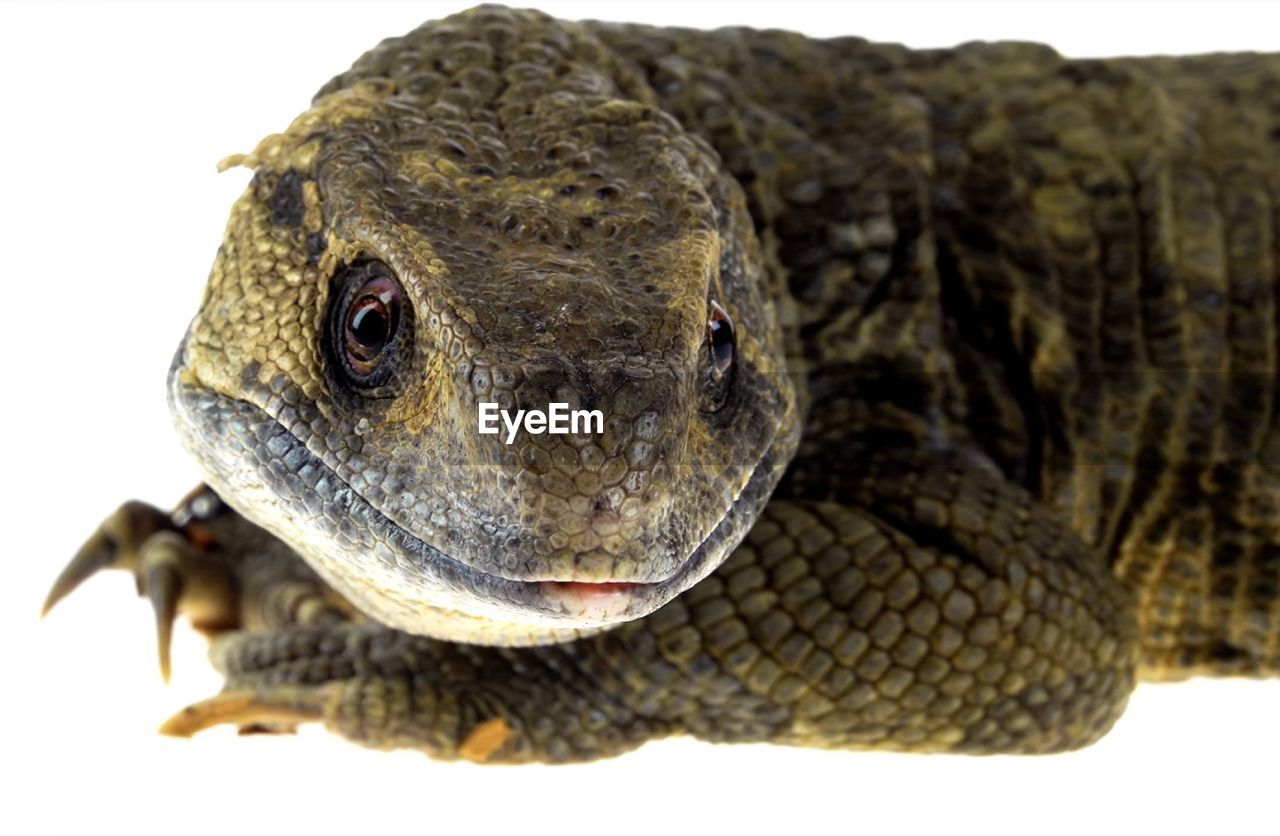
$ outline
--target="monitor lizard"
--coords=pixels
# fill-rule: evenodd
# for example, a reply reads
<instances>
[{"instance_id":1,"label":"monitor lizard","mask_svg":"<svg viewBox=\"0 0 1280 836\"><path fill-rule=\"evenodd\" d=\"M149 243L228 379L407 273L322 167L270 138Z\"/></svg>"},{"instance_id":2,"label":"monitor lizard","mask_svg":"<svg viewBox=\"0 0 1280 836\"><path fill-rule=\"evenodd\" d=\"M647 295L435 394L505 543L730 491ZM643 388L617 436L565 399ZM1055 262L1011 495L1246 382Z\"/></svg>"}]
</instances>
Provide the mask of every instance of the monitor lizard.
<instances>
[{"instance_id":1,"label":"monitor lizard","mask_svg":"<svg viewBox=\"0 0 1280 836\"><path fill-rule=\"evenodd\" d=\"M1280 56L1252 54L1069 61L1042 44L982 42L935 50L740 28L706 31L556 20L537 12L484 5L383 42L322 88L308 111L230 164L255 172L229 219L200 307L172 362L168 391L175 425L208 481L170 511L129 501L103 523L54 583L45 611L101 568L130 570L155 609L162 672L168 677L170 629L180 613L209 635L224 691L173 716L162 730L183 736L220 723L273 732L314 721L357 743L488 762L577 761L615 755L656 737L945 752L1051 752L1088 745L1112 727L1137 679L1275 674L1280 666L1280 483L1276 399ZM527 411L558 403L602 413L600 432L480 434L476 417L482 403Z\"/></svg>"}]
</instances>

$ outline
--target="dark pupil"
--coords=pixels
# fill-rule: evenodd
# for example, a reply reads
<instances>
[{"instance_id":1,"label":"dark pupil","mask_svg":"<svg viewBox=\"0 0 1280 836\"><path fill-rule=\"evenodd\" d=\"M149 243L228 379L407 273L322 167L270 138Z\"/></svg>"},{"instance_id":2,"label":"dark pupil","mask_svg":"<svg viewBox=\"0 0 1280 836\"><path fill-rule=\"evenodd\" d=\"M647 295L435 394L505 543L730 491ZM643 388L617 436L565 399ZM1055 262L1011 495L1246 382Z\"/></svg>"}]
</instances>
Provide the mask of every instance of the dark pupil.
<instances>
[{"instance_id":1,"label":"dark pupil","mask_svg":"<svg viewBox=\"0 0 1280 836\"><path fill-rule=\"evenodd\" d=\"M357 301L353 307L348 323L348 333L353 349L365 359L370 359L378 354L385 345L389 337L390 319L388 311L382 300L377 297L367 296Z\"/></svg>"},{"instance_id":2,"label":"dark pupil","mask_svg":"<svg viewBox=\"0 0 1280 836\"><path fill-rule=\"evenodd\" d=\"M711 347L714 361L717 367L725 366L732 360L733 350L733 339L732 328L727 322L716 321L711 323Z\"/></svg>"}]
</instances>

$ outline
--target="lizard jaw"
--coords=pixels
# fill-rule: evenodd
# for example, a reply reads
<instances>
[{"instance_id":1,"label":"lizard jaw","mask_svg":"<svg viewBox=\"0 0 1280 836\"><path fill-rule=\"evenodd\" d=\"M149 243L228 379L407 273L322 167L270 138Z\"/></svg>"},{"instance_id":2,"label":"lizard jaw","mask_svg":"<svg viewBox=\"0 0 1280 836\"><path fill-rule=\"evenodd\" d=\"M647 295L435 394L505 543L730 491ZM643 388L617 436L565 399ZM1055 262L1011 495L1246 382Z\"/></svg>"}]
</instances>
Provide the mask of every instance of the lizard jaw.
<instances>
[{"instance_id":1,"label":"lizard jaw","mask_svg":"<svg viewBox=\"0 0 1280 836\"><path fill-rule=\"evenodd\" d=\"M410 633L478 644L533 644L562 641L649 615L714 570L743 537L779 479L790 452L789 438L774 437L729 507L700 543L685 555L675 572L651 583L609 582L597 584L575 579L514 580L482 570L441 551L391 520L349 485L262 407L181 377L184 343L177 352L170 378L170 406L180 436L205 473L209 484L236 510L292 547L334 588L360 610L384 624ZM275 479L272 472L287 461L292 478ZM255 461L262 449L279 451L272 461Z\"/></svg>"}]
</instances>

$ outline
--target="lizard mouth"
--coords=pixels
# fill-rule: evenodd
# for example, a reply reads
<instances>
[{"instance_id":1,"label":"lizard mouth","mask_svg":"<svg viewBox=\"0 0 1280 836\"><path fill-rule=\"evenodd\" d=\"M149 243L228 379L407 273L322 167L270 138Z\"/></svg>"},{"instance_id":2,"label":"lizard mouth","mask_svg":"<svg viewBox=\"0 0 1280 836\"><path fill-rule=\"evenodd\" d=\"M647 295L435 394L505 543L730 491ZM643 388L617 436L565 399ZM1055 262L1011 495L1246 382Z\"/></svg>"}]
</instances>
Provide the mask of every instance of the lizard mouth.
<instances>
[{"instance_id":1,"label":"lizard mouth","mask_svg":"<svg viewBox=\"0 0 1280 836\"><path fill-rule=\"evenodd\" d=\"M606 595L629 591L629 590L648 585L631 582L618 582L552 581L547 583L551 585L553 589L561 590L569 594L577 594L586 596L593 595Z\"/></svg>"},{"instance_id":2,"label":"lizard mouth","mask_svg":"<svg viewBox=\"0 0 1280 836\"><path fill-rule=\"evenodd\" d=\"M576 612L593 619L609 619L613 612L625 612L630 601L638 596L643 597L649 588L659 584L626 582L541 581L542 592L548 599L559 603L565 611Z\"/></svg>"},{"instance_id":3,"label":"lizard mouth","mask_svg":"<svg viewBox=\"0 0 1280 836\"><path fill-rule=\"evenodd\" d=\"M596 629L646 616L704 577L733 547L770 493L775 476L771 454L757 464L742 491L716 525L667 578L652 582L637 582L565 580L523 580L503 577L467 563L429 544L389 518L361 496L350 506L354 517L398 546L399 555L415 558L415 583L438 583L450 589L463 589L467 596L465 610L472 613L497 607L505 621L551 623L574 629ZM371 613L393 625L414 633L413 628L391 620L384 610L370 606ZM432 589L423 589L424 599L429 600ZM347 587L340 582L334 584L345 593ZM241 512L253 518L251 510Z\"/></svg>"},{"instance_id":4,"label":"lizard mouth","mask_svg":"<svg viewBox=\"0 0 1280 836\"><path fill-rule=\"evenodd\" d=\"M390 626L409 632L451 638L449 620L491 625L465 634L470 641L498 640L504 628L516 627L543 640L561 638L639 618L652 612L707 575L741 539L780 476L775 445L771 442L715 525L667 577L649 583L572 580L512 580L475 567L427 543L382 513L374 504L344 481L298 437L261 406L182 379L183 341L170 374L170 397L175 423L186 446L201 465L210 486L244 516L291 546L332 586L365 613ZM270 460L264 460L263 450L273 451Z\"/></svg>"}]
</instances>

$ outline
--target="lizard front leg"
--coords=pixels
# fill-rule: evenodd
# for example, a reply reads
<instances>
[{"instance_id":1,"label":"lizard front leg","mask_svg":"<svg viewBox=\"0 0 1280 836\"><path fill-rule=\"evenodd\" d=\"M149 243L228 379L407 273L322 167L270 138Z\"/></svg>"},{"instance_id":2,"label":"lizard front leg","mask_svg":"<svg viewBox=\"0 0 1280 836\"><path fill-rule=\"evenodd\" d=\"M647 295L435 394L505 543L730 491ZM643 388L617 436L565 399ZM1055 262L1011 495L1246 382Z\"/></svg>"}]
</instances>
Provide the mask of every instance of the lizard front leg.
<instances>
[{"instance_id":1,"label":"lizard front leg","mask_svg":"<svg viewBox=\"0 0 1280 836\"><path fill-rule=\"evenodd\" d=\"M369 623L291 628L271 634L232 633L217 639L210 652L215 665L227 677L224 691L169 718L161 731L185 737L215 724L255 725L317 721L349 740L379 749L416 748L438 758L498 762L563 762L588 760L619 754L649 739L677 731L676 723L636 710L623 675L630 663L609 653L622 649L612 643L581 642L525 648L504 648L443 642Z\"/></svg>"},{"instance_id":2,"label":"lizard front leg","mask_svg":"<svg viewBox=\"0 0 1280 836\"><path fill-rule=\"evenodd\" d=\"M319 626L259 635L229 634L213 647L214 663L228 676L225 692L172 718L165 730L184 735L220 722L316 721L356 742L380 748L417 748L439 757L509 762L586 760L625 751L652 737L682 732L713 741L768 741L810 746L964 752L1049 752L1086 745L1104 733L1118 717L1133 685L1136 650L1132 602L1099 557L1020 489L990 471L929 457L888 455L860 468L860 477L793 483L795 491L830 497L775 500L735 554L714 575L649 617L573 643L529 648L481 647L435 641L370 624Z\"/></svg>"}]
</instances>

